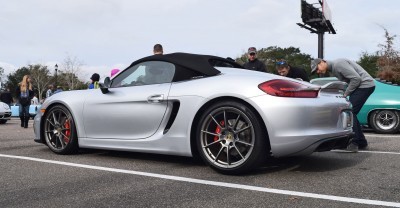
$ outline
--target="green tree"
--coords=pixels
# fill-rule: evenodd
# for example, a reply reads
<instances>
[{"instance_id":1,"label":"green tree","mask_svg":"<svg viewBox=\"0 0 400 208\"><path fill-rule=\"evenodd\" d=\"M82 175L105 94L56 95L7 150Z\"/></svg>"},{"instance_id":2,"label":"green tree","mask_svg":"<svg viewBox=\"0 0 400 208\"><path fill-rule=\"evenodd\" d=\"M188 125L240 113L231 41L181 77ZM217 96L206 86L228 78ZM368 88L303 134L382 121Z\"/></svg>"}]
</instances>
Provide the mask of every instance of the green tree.
<instances>
[{"instance_id":1,"label":"green tree","mask_svg":"<svg viewBox=\"0 0 400 208\"><path fill-rule=\"evenodd\" d=\"M42 96L45 91L47 87L51 82L52 81L52 77L48 74L50 74L48 69L47 66L39 65L41 64L37 64L35 65L29 65L30 74L32 81L32 83L36 91L37 91L39 100L42 100Z\"/></svg>"},{"instance_id":2,"label":"green tree","mask_svg":"<svg viewBox=\"0 0 400 208\"><path fill-rule=\"evenodd\" d=\"M68 55L64 60L62 65L62 69L64 73L62 77L63 77L64 83L65 85L64 86L71 90L77 89L77 87L81 81L78 80L79 73L83 64L83 62L76 57L72 57Z\"/></svg>"},{"instance_id":3,"label":"green tree","mask_svg":"<svg viewBox=\"0 0 400 208\"><path fill-rule=\"evenodd\" d=\"M4 70L1 66L0 69L0 91L2 87L3 88L4 88L3 84L3 80L2 78L3 76Z\"/></svg>"},{"instance_id":4,"label":"green tree","mask_svg":"<svg viewBox=\"0 0 400 208\"><path fill-rule=\"evenodd\" d=\"M377 62L379 58L379 56L377 52L374 54L370 54L367 52L362 52L360 59L356 62L365 69L371 76L376 77L377 77L378 70L379 70Z\"/></svg>"},{"instance_id":5,"label":"green tree","mask_svg":"<svg viewBox=\"0 0 400 208\"><path fill-rule=\"evenodd\" d=\"M275 46L271 46L266 48L263 48L257 51L257 58L265 64L267 68L267 72L272 73L276 73L276 69L275 64L277 60L284 59L291 65L297 67L304 68L309 75L311 70L310 67L311 57L309 54L301 53L300 49L293 47L283 48ZM236 59L237 63L243 64L248 61L247 52Z\"/></svg>"},{"instance_id":6,"label":"green tree","mask_svg":"<svg viewBox=\"0 0 400 208\"><path fill-rule=\"evenodd\" d=\"M40 65L41 64L37 64L35 65L30 65L22 67L18 69L14 72L9 74L7 78L8 80L6 84L8 87L9 85L11 92L12 90L13 97L16 97L15 90L18 86L18 85L22 80L24 75L30 75L31 77L33 87L35 91L38 95L39 100L42 99L44 91L53 78L53 77L49 75L49 71L46 66Z\"/></svg>"},{"instance_id":7,"label":"green tree","mask_svg":"<svg viewBox=\"0 0 400 208\"><path fill-rule=\"evenodd\" d=\"M390 35L390 34L386 28L383 28L385 32L385 39L386 39L384 44L380 44L378 45L381 49L382 50L378 51L379 57L377 61L379 70L378 73L378 77L382 79L388 80L394 82L400 83L400 52L395 49L394 46L394 40L396 36L397 35Z\"/></svg>"},{"instance_id":8,"label":"green tree","mask_svg":"<svg viewBox=\"0 0 400 208\"><path fill-rule=\"evenodd\" d=\"M83 89L87 89L87 85L80 80L79 79L77 75L72 73L68 72L61 71L61 73L59 73L58 80L58 85L62 87L64 91L65 90L74 90ZM73 85L71 84L72 82L73 84Z\"/></svg>"}]
</instances>

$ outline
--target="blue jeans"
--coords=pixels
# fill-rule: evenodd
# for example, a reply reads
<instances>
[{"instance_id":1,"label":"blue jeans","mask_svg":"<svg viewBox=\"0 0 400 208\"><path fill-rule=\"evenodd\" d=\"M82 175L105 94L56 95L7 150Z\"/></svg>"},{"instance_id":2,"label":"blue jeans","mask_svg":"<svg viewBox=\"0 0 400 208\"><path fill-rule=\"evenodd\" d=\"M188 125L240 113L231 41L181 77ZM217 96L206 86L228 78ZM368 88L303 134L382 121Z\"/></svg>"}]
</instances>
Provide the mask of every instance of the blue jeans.
<instances>
[{"instance_id":1,"label":"blue jeans","mask_svg":"<svg viewBox=\"0 0 400 208\"><path fill-rule=\"evenodd\" d=\"M353 132L355 133L355 137L353 138L352 143L356 144L360 147L364 147L368 145L368 143L362 131L361 125L360 124L357 118L357 116L363 106L369 97L374 91L376 87L372 87L370 88L358 88L351 94L349 99L352 105L353 119Z\"/></svg>"},{"instance_id":2,"label":"blue jeans","mask_svg":"<svg viewBox=\"0 0 400 208\"><path fill-rule=\"evenodd\" d=\"M20 104L19 105L19 115L22 121L25 117L25 119L29 120L30 115L29 112L30 105L24 106Z\"/></svg>"}]
</instances>

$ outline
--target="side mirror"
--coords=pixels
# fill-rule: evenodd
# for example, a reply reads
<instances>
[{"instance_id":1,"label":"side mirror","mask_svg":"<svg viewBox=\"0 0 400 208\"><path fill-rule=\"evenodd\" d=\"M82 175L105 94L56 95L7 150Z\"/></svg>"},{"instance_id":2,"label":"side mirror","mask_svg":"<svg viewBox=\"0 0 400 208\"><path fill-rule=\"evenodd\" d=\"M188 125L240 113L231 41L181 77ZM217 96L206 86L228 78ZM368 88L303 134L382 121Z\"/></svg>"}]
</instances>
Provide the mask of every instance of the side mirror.
<instances>
[{"instance_id":1,"label":"side mirror","mask_svg":"<svg viewBox=\"0 0 400 208\"><path fill-rule=\"evenodd\" d=\"M100 88L103 94L105 94L109 92L109 91L108 87L109 88L111 84L111 81L109 77L106 77L103 84L100 84Z\"/></svg>"}]
</instances>

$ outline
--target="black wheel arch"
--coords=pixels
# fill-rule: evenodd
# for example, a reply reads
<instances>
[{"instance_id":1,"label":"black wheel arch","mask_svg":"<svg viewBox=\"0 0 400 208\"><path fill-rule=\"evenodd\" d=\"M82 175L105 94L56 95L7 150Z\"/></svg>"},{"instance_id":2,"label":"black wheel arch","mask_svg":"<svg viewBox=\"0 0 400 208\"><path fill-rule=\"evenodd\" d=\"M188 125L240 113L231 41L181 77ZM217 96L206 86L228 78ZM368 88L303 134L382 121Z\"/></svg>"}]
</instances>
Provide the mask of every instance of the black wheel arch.
<instances>
[{"instance_id":1,"label":"black wheel arch","mask_svg":"<svg viewBox=\"0 0 400 208\"><path fill-rule=\"evenodd\" d=\"M196 114L193 120L190 133L190 140L191 150L193 157L197 160L201 160L200 157L199 153L196 146L196 128L199 122L200 122L200 118L207 108L216 103L229 101L236 102L240 103L244 105L248 108L257 116L257 120L261 122L262 129L263 133L265 133L267 141L266 142L269 151L271 149L270 144L270 142L268 132L265 124L264 121L258 111L250 104L244 100L241 99L236 97L224 96L226 97L220 97L210 100L202 106Z\"/></svg>"}]
</instances>

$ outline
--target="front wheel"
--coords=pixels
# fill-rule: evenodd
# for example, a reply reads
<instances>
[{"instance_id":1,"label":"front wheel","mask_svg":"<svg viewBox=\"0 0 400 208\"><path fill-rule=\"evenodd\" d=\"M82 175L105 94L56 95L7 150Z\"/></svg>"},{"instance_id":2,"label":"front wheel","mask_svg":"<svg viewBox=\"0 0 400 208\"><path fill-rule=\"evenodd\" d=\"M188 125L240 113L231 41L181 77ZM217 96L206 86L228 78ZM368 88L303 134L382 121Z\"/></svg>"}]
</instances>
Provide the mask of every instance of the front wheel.
<instances>
[{"instance_id":1,"label":"front wheel","mask_svg":"<svg viewBox=\"0 0 400 208\"><path fill-rule=\"evenodd\" d=\"M238 102L220 102L209 107L203 114L198 125L196 133L197 148L203 160L210 166L221 173L228 174L238 174L250 171L256 167L267 155L268 151L266 143L267 139L267 135L263 129L262 122L258 120L256 114L245 105Z\"/></svg>"},{"instance_id":2,"label":"front wheel","mask_svg":"<svg viewBox=\"0 0 400 208\"><path fill-rule=\"evenodd\" d=\"M50 149L54 152L58 154L70 154L75 153L78 149L78 144L75 124L72 116L69 110L65 107L60 105L53 106L49 110L43 118L44 125L43 126L44 136L46 143Z\"/></svg>"},{"instance_id":3,"label":"front wheel","mask_svg":"<svg viewBox=\"0 0 400 208\"><path fill-rule=\"evenodd\" d=\"M398 132L400 123L399 114L397 111L393 110L377 110L373 112L372 113L369 119L369 122L371 126L376 132L389 134Z\"/></svg>"}]
</instances>

